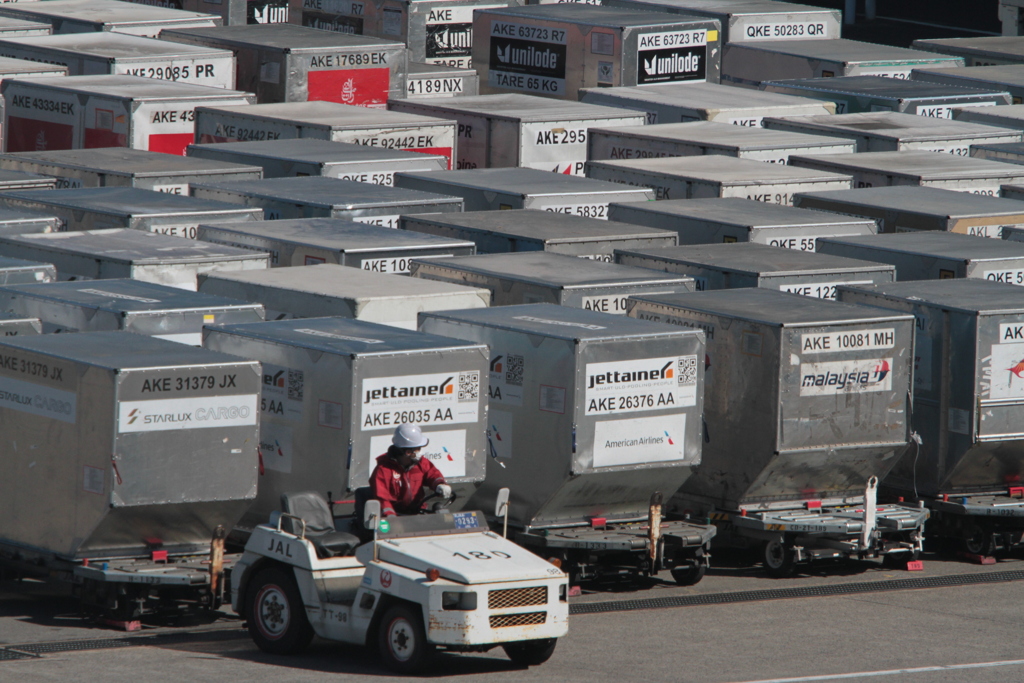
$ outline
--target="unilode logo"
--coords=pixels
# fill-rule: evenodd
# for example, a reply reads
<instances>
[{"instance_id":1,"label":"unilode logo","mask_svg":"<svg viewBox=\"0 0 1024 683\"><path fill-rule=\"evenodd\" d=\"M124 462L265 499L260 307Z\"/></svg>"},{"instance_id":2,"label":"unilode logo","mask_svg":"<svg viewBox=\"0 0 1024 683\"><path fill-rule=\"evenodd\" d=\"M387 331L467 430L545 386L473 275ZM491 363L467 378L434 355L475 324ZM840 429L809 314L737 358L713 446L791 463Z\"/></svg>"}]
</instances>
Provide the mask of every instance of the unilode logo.
<instances>
[{"instance_id":1,"label":"unilode logo","mask_svg":"<svg viewBox=\"0 0 1024 683\"><path fill-rule=\"evenodd\" d=\"M406 386L387 386L380 388L365 391L364 404L379 400L402 398L452 395L454 391L453 376L449 376L438 384Z\"/></svg>"},{"instance_id":2,"label":"unilode logo","mask_svg":"<svg viewBox=\"0 0 1024 683\"><path fill-rule=\"evenodd\" d=\"M801 364L800 395L825 395L859 391L886 391L891 389L892 370L891 359L875 359L859 361L843 361Z\"/></svg>"},{"instance_id":3,"label":"unilode logo","mask_svg":"<svg viewBox=\"0 0 1024 683\"><path fill-rule=\"evenodd\" d=\"M627 371L608 371L603 373L588 376L588 389L600 385L611 385L673 378L675 374L671 360L659 368L652 368L647 370Z\"/></svg>"},{"instance_id":4,"label":"unilode logo","mask_svg":"<svg viewBox=\"0 0 1024 683\"><path fill-rule=\"evenodd\" d=\"M510 65L533 67L545 69L558 69L560 56L550 48L540 50L532 46L517 48L509 44L503 50L500 46L496 48L496 54L499 62Z\"/></svg>"},{"instance_id":5,"label":"unilode logo","mask_svg":"<svg viewBox=\"0 0 1024 683\"><path fill-rule=\"evenodd\" d=\"M566 61L566 49L565 45L534 42L512 39L492 37L490 55L491 70L561 79L565 77Z\"/></svg>"},{"instance_id":6,"label":"unilode logo","mask_svg":"<svg viewBox=\"0 0 1024 683\"><path fill-rule=\"evenodd\" d=\"M643 67L647 76L656 76L692 73L699 71L702 55L689 53L683 55L674 52L667 56L655 56L649 59L643 59Z\"/></svg>"}]
</instances>

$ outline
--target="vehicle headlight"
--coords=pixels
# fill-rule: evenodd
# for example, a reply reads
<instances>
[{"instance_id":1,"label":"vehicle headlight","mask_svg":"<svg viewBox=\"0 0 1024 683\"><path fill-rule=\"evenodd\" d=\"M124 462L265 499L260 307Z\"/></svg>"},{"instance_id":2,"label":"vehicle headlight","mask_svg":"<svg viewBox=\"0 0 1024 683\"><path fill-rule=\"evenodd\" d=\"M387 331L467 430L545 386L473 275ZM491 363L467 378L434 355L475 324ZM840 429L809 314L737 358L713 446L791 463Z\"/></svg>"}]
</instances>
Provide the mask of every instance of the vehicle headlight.
<instances>
[{"instance_id":1,"label":"vehicle headlight","mask_svg":"<svg viewBox=\"0 0 1024 683\"><path fill-rule=\"evenodd\" d=\"M474 592L449 592L447 591L442 593L442 610L460 610L467 611L477 609L477 594Z\"/></svg>"}]
</instances>

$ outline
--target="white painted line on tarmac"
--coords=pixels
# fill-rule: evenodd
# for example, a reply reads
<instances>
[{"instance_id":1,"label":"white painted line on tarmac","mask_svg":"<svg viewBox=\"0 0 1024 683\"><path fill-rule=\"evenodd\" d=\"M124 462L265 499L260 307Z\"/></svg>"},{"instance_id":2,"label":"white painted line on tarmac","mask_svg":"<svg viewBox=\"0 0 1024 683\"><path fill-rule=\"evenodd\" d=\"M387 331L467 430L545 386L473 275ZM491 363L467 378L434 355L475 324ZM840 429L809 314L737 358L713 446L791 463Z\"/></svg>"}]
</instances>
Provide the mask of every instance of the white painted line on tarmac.
<instances>
[{"instance_id":1,"label":"white painted line on tarmac","mask_svg":"<svg viewBox=\"0 0 1024 683\"><path fill-rule=\"evenodd\" d=\"M800 677L751 680L736 683L804 683L816 681L830 681L898 675L973 669L1024 665L1024 660L1007 660L957 665L945 665L887 670L861 672L840 674Z\"/></svg>"}]
</instances>

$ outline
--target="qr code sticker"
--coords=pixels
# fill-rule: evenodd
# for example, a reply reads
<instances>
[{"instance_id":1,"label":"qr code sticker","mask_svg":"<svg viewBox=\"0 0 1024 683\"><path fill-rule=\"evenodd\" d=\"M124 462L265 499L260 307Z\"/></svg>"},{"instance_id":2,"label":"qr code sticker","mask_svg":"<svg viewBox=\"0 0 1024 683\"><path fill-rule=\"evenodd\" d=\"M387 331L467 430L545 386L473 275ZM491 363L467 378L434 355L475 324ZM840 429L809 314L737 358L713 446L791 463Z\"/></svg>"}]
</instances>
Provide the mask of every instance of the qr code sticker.
<instances>
[{"instance_id":1,"label":"qr code sticker","mask_svg":"<svg viewBox=\"0 0 1024 683\"><path fill-rule=\"evenodd\" d=\"M678 385L686 385L695 384L697 377L697 355L689 355L687 356L679 357L677 362L678 372Z\"/></svg>"},{"instance_id":2,"label":"qr code sticker","mask_svg":"<svg viewBox=\"0 0 1024 683\"><path fill-rule=\"evenodd\" d=\"M288 369L288 378L287 395L289 399L301 401L304 395L304 372L301 370Z\"/></svg>"},{"instance_id":3,"label":"qr code sticker","mask_svg":"<svg viewBox=\"0 0 1024 683\"><path fill-rule=\"evenodd\" d=\"M506 358L506 366L505 381L507 385L522 386L523 382L524 368L524 356L509 354Z\"/></svg>"},{"instance_id":4,"label":"qr code sticker","mask_svg":"<svg viewBox=\"0 0 1024 683\"><path fill-rule=\"evenodd\" d=\"M467 372L459 374L459 386L458 401L474 401L479 399L480 376L480 372Z\"/></svg>"}]
</instances>

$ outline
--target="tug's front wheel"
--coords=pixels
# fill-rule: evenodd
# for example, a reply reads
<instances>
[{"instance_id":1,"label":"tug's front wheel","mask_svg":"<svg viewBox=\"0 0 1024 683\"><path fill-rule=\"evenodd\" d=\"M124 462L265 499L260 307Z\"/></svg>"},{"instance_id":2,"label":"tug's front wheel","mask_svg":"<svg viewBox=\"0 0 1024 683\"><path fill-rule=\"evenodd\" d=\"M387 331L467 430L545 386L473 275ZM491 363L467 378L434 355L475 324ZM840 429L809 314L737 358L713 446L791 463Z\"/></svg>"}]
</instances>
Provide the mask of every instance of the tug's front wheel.
<instances>
[{"instance_id":1,"label":"tug's front wheel","mask_svg":"<svg viewBox=\"0 0 1024 683\"><path fill-rule=\"evenodd\" d=\"M557 639L547 639L517 642L503 645L504 652L514 664L525 667L543 664L551 657L557 644Z\"/></svg>"},{"instance_id":2,"label":"tug's front wheel","mask_svg":"<svg viewBox=\"0 0 1024 683\"><path fill-rule=\"evenodd\" d=\"M398 673L411 674L421 670L436 648L427 641L422 615L418 611L401 604L392 607L386 612L380 624L379 639L379 651L387 667Z\"/></svg>"}]
</instances>

